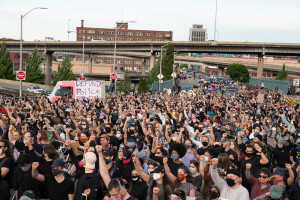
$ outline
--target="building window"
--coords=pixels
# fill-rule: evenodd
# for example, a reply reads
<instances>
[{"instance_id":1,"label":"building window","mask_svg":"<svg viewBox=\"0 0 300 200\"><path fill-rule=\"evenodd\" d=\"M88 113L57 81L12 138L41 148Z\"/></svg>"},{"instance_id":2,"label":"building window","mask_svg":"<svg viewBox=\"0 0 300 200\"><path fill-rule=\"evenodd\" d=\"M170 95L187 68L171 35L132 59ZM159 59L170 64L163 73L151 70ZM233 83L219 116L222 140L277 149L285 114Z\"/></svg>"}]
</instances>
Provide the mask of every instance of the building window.
<instances>
[{"instance_id":1,"label":"building window","mask_svg":"<svg viewBox=\"0 0 300 200\"><path fill-rule=\"evenodd\" d=\"M137 33L134 35L139 36L143 36L143 33L139 32L135 32Z\"/></svg>"},{"instance_id":2,"label":"building window","mask_svg":"<svg viewBox=\"0 0 300 200\"><path fill-rule=\"evenodd\" d=\"M114 62L111 60L107 60L106 63L108 64L112 64Z\"/></svg>"},{"instance_id":3,"label":"building window","mask_svg":"<svg viewBox=\"0 0 300 200\"><path fill-rule=\"evenodd\" d=\"M158 37L162 37L162 34L160 33L156 33L156 35L154 36Z\"/></svg>"},{"instance_id":4,"label":"building window","mask_svg":"<svg viewBox=\"0 0 300 200\"><path fill-rule=\"evenodd\" d=\"M124 35L124 32L117 32L117 35Z\"/></svg>"},{"instance_id":5,"label":"building window","mask_svg":"<svg viewBox=\"0 0 300 200\"><path fill-rule=\"evenodd\" d=\"M98 31L98 34L102 34L100 35L104 34L104 31Z\"/></svg>"},{"instance_id":6,"label":"building window","mask_svg":"<svg viewBox=\"0 0 300 200\"><path fill-rule=\"evenodd\" d=\"M91 37L89 36L87 36L87 39L91 39Z\"/></svg>"},{"instance_id":7,"label":"building window","mask_svg":"<svg viewBox=\"0 0 300 200\"><path fill-rule=\"evenodd\" d=\"M84 33L85 33L85 30L81 31Z\"/></svg>"},{"instance_id":8,"label":"building window","mask_svg":"<svg viewBox=\"0 0 300 200\"><path fill-rule=\"evenodd\" d=\"M122 60L117 60L117 64L122 64L123 63Z\"/></svg>"},{"instance_id":9,"label":"building window","mask_svg":"<svg viewBox=\"0 0 300 200\"><path fill-rule=\"evenodd\" d=\"M149 73L149 68L146 68L145 72L148 73Z\"/></svg>"},{"instance_id":10,"label":"building window","mask_svg":"<svg viewBox=\"0 0 300 200\"><path fill-rule=\"evenodd\" d=\"M131 38L126 38L127 41L133 41L133 39Z\"/></svg>"},{"instance_id":11,"label":"building window","mask_svg":"<svg viewBox=\"0 0 300 200\"><path fill-rule=\"evenodd\" d=\"M95 30L87 30L87 33L91 34L95 34Z\"/></svg>"},{"instance_id":12,"label":"building window","mask_svg":"<svg viewBox=\"0 0 300 200\"><path fill-rule=\"evenodd\" d=\"M131 71L132 69L132 67L125 67L125 71Z\"/></svg>"},{"instance_id":13,"label":"building window","mask_svg":"<svg viewBox=\"0 0 300 200\"><path fill-rule=\"evenodd\" d=\"M145 33L145 36L150 37L152 36L152 33Z\"/></svg>"},{"instance_id":14,"label":"building window","mask_svg":"<svg viewBox=\"0 0 300 200\"><path fill-rule=\"evenodd\" d=\"M132 36L133 34L133 32L126 32L126 35L128 35Z\"/></svg>"}]
</instances>

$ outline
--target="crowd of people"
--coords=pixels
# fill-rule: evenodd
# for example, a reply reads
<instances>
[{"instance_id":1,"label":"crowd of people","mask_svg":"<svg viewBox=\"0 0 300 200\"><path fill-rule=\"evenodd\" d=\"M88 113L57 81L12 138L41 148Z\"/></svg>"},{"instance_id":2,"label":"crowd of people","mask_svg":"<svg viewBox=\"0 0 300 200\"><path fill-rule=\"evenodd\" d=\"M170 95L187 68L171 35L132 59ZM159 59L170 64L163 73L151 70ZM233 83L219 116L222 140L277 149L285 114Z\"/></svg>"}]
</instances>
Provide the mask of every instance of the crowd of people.
<instances>
[{"instance_id":1,"label":"crowd of people","mask_svg":"<svg viewBox=\"0 0 300 200\"><path fill-rule=\"evenodd\" d=\"M110 199L135 200L168 200L203 199L252 200L269 199L300 200L300 135L299 131L300 121L300 104L288 105L284 100L284 94L277 90L244 90L236 95L211 92L207 93L200 85L197 93L157 93L118 95L107 94L105 99L78 99L64 98L56 102L49 102L47 97L29 98L20 98L0 96L0 200L19 199L82 200ZM258 100L258 92L263 92L263 101Z\"/></svg>"}]
</instances>

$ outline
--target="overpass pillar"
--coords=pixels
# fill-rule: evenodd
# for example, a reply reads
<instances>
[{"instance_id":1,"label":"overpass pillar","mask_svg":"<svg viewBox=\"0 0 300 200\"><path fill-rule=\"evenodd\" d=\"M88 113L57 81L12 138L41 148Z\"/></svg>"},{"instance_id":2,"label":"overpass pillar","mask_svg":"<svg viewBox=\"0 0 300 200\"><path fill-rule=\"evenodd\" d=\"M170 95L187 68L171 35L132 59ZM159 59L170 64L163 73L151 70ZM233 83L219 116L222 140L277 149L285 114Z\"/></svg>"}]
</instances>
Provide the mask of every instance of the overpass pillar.
<instances>
[{"instance_id":1,"label":"overpass pillar","mask_svg":"<svg viewBox=\"0 0 300 200\"><path fill-rule=\"evenodd\" d=\"M155 64L156 56L155 54L151 54L150 61L150 71L151 71Z\"/></svg>"},{"instance_id":2,"label":"overpass pillar","mask_svg":"<svg viewBox=\"0 0 300 200\"><path fill-rule=\"evenodd\" d=\"M220 76L223 77L225 76L225 67L221 66L218 66Z\"/></svg>"},{"instance_id":3,"label":"overpass pillar","mask_svg":"<svg viewBox=\"0 0 300 200\"><path fill-rule=\"evenodd\" d=\"M265 55L259 55L258 60L257 74L257 78L263 78L263 68L264 60L263 56Z\"/></svg>"},{"instance_id":4,"label":"overpass pillar","mask_svg":"<svg viewBox=\"0 0 300 200\"><path fill-rule=\"evenodd\" d=\"M143 64L142 69L142 76L145 76L146 70L146 62L147 64L145 57L143 60L142 66Z\"/></svg>"},{"instance_id":5,"label":"overpass pillar","mask_svg":"<svg viewBox=\"0 0 300 200\"><path fill-rule=\"evenodd\" d=\"M92 55L89 55L89 64L88 73L91 74L92 74L92 64L93 58L92 60Z\"/></svg>"},{"instance_id":6,"label":"overpass pillar","mask_svg":"<svg viewBox=\"0 0 300 200\"><path fill-rule=\"evenodd\" d=\"M46 54L46 68L45 72L46 76L45 85L51 85L52 71L52 62L53 56L52 56L54 52L52 51L47 51Z\"/></svg>"}]
</instances>

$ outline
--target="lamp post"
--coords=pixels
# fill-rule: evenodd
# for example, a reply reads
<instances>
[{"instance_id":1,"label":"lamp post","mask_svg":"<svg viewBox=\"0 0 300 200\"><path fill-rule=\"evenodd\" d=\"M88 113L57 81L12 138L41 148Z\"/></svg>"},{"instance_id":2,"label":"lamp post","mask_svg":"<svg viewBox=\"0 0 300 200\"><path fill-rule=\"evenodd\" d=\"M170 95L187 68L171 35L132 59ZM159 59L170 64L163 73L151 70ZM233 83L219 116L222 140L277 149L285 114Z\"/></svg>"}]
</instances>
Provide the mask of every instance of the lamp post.
<instances>
[{"instance_id":1,"label":"lamp post","mask_svg":"<svg viewBox=\"0 0 300 200\"><path fill-rule=\"evenodd\" d=\"M23 59L22 56L22 39L23 41L22 35L23 29L22 31L23 23L23 18L32 11L38 9L49 9L47 8L41 7L38 7L34 8L28 11L26 14L22 15L21 16L21 23L20 38L20 56L19 71L22 71L22 62L23 64L22 59ZM20 80L20 86L19 90L20 88L19 94L21 98L22 96L22 80Z\"/></svg>"},{"instance_id":2,"label":"lamp post","mask_svg":"<svg viewBox=\"0 0 300 200\"><path fill-rule=\"evenodd\" d=\"M129 21L123 22L122 20L122 25L118 26L120 27L115 27L115 38L114 49L113 64L113 73L115 73L116 58L116 54L117 38L117 30L121 28L124 24L131 23L136 23L136 21ZM115 80L114 89L114 93L116 93L116 87L117 79Z\"/></svg>"},{"instance_id":3,"label":"lamp post","mask_svg":"<svg viewBox=\"0 0 300 200\"><path fill-rule=\"evenodd\" d=\"M214 41L216 41L216 33L217 19L217 10L218 0L216 0L216 6L215 17L215 21L214 34Z\"/></svg>"},{"instance_id":4,"label":"lamp post","mask_svg":"<svg viewBox=\"0 0 300 200\"><path fill-rule=\"evenodd\" d=\"M83 43L82 50L83 48L82 53L82 66L81 77L84 77L85 73L84 75L84 48L85 34L84 33L80 33L76 31L67 31L70 33L74 33L81 34L83 38Z\"/></svg>"},{"instance_id":5,"label":"lamp post","mask_svg":"<svg viewBox=\"0 0 300 200\"><path fill-rule=\"evenodd\" d=\"M69 36L70 32L69 28L70 20L72 19L68 19L68 42L69 40Z\"/></svg>"},{"instance_id":6,"label":"lamp post","mask_svg":"<svg viewBox=\"0 0 300 200\"><path fill-rule=\"evenodd\" d=\"M162 53L162 49L166 46L168 45L166 44L167 45L162 45L161 48L160 61L160 76L161 76L162 62L162 55L163 57ZM161 77L159 77L159 92L161 89Z\"/></svg>"},{"instance_id":7,"label":"lamp post","mask_svg":"<svg viewBox=\"0 0 300 200\"><path fill-rule=\"evenodd\" d=\"M220 34L219 30L216 30L216 31L218 34L218 42L219 40L219 34Z\"/></svg>"}]
</instances>

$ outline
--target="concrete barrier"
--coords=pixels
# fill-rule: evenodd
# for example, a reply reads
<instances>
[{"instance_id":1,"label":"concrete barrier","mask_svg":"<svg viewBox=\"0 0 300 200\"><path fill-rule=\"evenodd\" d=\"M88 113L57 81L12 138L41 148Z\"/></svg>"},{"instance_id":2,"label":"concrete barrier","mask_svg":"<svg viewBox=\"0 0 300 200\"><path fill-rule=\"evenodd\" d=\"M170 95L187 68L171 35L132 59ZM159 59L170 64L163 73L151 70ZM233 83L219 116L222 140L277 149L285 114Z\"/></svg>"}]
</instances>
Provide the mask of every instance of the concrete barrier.
<instances>
[{"instance_id":1,"label":"concrete barrier","mask_svg":"<svg viewBox=\"0 0 300 200\"><path fill-rule=\"evenodd\" d=\"M41 87L43 89L53 89L53 86L43 85L42 84L28 83L23 81L22 83L22 87L27 87L31 85L37 85ZM16 81L4 79L0 79L0 87L2 82L3 83L14 85L18 85L21 83L18 81Z\"/></svg>"}]
</instances>

